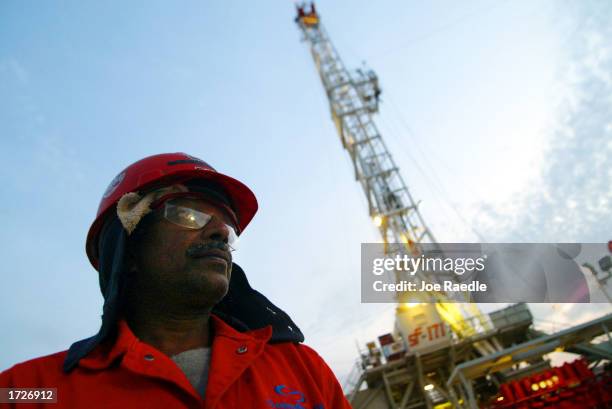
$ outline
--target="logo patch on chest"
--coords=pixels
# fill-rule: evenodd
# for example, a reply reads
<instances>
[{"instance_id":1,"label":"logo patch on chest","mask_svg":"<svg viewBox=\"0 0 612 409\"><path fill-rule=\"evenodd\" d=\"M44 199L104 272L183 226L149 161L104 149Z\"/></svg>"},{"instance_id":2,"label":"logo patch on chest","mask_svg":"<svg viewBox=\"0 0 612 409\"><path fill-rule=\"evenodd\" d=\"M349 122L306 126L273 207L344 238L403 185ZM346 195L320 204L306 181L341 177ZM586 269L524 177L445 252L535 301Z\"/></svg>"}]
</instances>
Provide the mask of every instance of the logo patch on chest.
<instances>
[{"instance_id":1,"label":"logo patch on chest","mask_svg":"<svg viewBox=\"0 0 612 409\"><path fill-rule=\"evenodd\" d=\"M323 403L318 403L310 406L304 394L300 391L296 389L293 389L285 385L276 385L274 388L274 392L278 395L271 399L267 399L266 403L269 407L279 409L325 409Z\"/></svg>"}]
</instances>

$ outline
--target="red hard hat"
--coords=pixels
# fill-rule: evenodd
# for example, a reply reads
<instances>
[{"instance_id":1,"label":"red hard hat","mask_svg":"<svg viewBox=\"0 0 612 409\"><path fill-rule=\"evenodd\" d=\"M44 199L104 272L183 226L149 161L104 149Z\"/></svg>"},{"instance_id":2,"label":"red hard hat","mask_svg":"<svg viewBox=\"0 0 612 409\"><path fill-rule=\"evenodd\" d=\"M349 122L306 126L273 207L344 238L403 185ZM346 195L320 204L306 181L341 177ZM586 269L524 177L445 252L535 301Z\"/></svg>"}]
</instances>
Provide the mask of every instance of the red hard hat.
<instances>
[{"instance_id":1,"label":"red hard hat","mask_svg":"<svg viewBox=\"0 0 612 409\"><path fill-rule=\"evenodd\" d=\"M128 166L114 178L103 195L98 209L96 218L89 230L86 243L86 250L88 257L94 268L98 269L98 236L107 216L113 212L118 201L125 193L150 190L160 187L195 179L213 182L222 188L229 199L238 220L238 235L242 232L252 219L258 208L257 200L254 194L246 185L235 179L218 172L211 166L202 160L184 153L167 153L152 156L142 159Z\"/></svg>"}]
</instances>

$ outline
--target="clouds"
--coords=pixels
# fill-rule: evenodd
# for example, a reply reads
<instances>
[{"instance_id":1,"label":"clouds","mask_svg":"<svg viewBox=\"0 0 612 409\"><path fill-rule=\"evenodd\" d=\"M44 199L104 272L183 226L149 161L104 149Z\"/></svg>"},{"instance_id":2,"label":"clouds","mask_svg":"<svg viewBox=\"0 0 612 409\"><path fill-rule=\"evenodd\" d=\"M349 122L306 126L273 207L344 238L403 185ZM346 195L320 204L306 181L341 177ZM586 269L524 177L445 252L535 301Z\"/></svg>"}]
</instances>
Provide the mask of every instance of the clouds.
<instances>
[{"instance_id":1,"label":"clouds","mask_svg":"<svg viewBox=\"0 0 612 409\"><path fill-rule=\"evenodd\" d=\"M547 148L536 181L506 206L481 206L479 210L482 216L476 224L497 241L515 240L561 242L565 241L600 242L610 239L612 220L612 169L608 164L612 155L612 47L604 40L612 37L612 27L608 24L612 16L612 6L607 2L581 2L573 5L568 11L574 15L579 29L568 38L567 49L568 61L560 68L570 91L559 109L557 123L551 131Z\"/></svg>"}]
</instances>

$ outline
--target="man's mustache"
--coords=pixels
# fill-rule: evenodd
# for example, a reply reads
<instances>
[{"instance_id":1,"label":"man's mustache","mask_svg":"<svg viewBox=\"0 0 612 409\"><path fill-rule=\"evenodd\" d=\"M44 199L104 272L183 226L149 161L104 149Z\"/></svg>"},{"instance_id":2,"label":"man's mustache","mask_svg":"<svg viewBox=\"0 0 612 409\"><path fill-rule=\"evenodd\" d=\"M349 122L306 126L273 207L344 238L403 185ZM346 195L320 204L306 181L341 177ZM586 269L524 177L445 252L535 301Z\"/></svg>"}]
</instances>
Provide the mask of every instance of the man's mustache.
<instances>
[{"instance_id":1,"label":"man's mustache","mask_svg":"<svg viewBox=\"0 0 612 409\"><path fill-rule=\"evenodd\" d=\"M212 241L210 242L197 244L190 247L186 250L187 255L191 257L196 257L205 255L211 250L221 250L229 254L230 253L230 249L229 245L221 241Z\"/></svg>"}]
</instances>

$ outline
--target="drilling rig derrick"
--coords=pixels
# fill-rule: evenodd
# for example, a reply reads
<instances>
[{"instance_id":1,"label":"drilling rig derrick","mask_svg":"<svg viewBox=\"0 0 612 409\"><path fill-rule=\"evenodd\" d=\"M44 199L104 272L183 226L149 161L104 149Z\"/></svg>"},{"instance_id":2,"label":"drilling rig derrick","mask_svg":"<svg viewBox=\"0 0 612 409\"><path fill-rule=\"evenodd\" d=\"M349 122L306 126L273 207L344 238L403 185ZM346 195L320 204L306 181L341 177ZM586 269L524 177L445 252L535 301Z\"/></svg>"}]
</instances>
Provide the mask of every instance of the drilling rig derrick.
<instances>
[{"instance_id":1,"label":"drilling rig derrick","mask_svg":"<svg viewBox=\"0 0 612 409\"><path fill-rule=\"evenodd\" d=\"M437 291L417 300L407 293L400 293L397 298L394 332L379 337L380 348L373 342L368 343L368 352L361 354L361 361L356 367L358 376L349 386L348 398L355 408L475 408L492 399L493 404L484 407L516 407L505 404L517 398L515 387L521 388L534 372L551 370L543 355L561 345L569 347L581 342L589 342L595 336L610 332L606 329L612 325L612 315L553 335L531 333L532 317L526 304L519 304L487 315L481 314L475 304L450 302L450 295ZM331 116L343 147L350 157L356 181L360 184L367 200L369 215L381 233L386 256L405 255L414 257L422 255L424 243L439 248L404 180L374 121L374 116L378 111L382 92L377 75L372 70L365 68L348 71L324 28L314 3L297 5L296 22L309 48L328 100ZM400 282L406 272L395 271L395 281ZM545 383L564 376L551 374ZM527 355L530 361L527 370L522 364ZM575 365L586 374L589 369L580 364ZM526 399L541 399L540 395L527 395ZM416 277L422 280L423 276L417 270ZM440 279L430 275L428 281ZM599 360L607 356L600 351ZM595 351L589 343L585 348Z\"/></svg>"}]
</instances>

